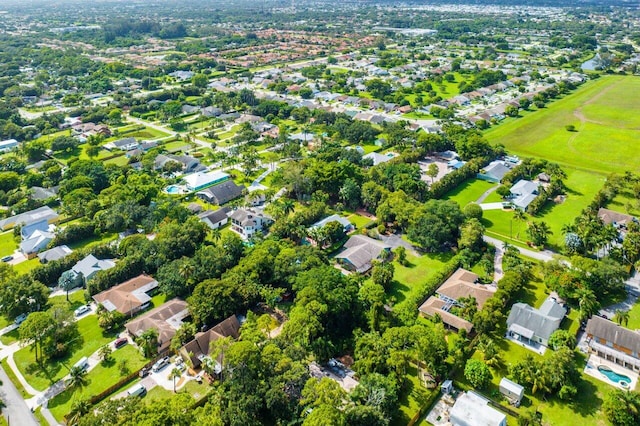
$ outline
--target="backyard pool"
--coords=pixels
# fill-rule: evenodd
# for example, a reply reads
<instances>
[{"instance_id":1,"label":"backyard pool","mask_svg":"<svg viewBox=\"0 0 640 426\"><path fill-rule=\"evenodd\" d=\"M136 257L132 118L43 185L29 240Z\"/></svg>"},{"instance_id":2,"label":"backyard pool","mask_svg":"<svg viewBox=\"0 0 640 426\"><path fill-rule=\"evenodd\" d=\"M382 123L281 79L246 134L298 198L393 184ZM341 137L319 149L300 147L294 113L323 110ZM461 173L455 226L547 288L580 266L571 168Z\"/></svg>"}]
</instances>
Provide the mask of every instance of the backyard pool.
<instances>
[{"instance_id":1,"label":"backyard pool","mask_svg":"<svg viewBox=\"0 0 640 426\"><path fill-rule=\"evenodd\" d=\"M170 185L165 189L166 193L171 194L178 194L182 193L182 189L179 186L175 185Z\"/></svg>"},{"instance_id":2,"label":"backyard pool","mask_svg":"<svg viewBox=\"0 0 640 426\"><path fill-rule=\"evenodd\" d=\"M614 383L619 384L623 387L628 387L632 380L627 376L619 374L614 371L606 366L601 365L597 367L598 371L607 377L611 381Z\"/></svg>"}]
</instances>

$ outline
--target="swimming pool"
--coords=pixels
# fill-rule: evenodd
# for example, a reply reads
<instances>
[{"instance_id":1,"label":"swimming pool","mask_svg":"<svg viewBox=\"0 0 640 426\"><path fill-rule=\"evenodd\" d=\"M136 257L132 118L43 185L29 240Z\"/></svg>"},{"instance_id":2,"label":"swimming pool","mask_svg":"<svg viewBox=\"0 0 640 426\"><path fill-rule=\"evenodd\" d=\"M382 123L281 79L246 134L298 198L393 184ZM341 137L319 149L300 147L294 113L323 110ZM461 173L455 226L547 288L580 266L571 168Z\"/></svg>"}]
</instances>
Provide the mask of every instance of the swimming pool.
<instances>
[{"instance_id":1,"label":"swimming pool","mask_svg":"<svg viewBox=\"0 0 640 426\"><path fill-rule=\"evenodd\" d=\"M165 189L166 193L171 194L180 194L182 191L180 187L175 185L170 185Z\"/></svg>"},{"instance_id":2,"label":"swimming pool","mask_svg":"<svg viewBox=\"0 0 640 426\"><path fill-rule=\"evenodd\" d=\"M597 367L598 371L607 377L610 381L614 383L619 384L624 387L628 387L632 380L627 376L619 374L614 371L606 366L601 365Z\"/></svg>"}]
</instances>

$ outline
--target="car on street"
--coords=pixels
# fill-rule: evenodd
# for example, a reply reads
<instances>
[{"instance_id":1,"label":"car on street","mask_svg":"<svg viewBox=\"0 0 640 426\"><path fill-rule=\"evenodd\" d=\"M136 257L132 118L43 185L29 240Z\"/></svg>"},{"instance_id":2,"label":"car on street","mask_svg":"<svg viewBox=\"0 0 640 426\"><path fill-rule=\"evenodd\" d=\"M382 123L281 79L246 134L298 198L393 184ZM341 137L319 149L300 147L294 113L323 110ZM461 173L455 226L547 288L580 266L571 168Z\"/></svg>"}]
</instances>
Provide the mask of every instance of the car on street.
<instances>
[{"instance_id":1,"label":"car on street","mask_svg":"<svg viewBox=\"0 0 640 426\"><path fill-rule=\"evenodd\" d=\"M153 372L157 372L159 371L168 365L170 361L170 357L166 356L157 361L153 364L152 369Z\"/></svg>"}]
</instances>

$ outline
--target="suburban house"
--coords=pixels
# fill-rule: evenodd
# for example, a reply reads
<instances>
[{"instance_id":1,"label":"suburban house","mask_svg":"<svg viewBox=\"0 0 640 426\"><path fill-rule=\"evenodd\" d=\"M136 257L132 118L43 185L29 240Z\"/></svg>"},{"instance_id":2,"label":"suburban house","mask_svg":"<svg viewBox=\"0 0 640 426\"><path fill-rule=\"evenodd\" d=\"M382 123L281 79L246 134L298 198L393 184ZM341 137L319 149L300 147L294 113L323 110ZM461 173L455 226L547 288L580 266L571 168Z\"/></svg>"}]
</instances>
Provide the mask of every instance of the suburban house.
<instances>
[{"instance_id":1,"label":"suburban house","mask_svg":"<svg viewBox=\"0 0 640 426\"><path fill-rule=\"evenodd\" d=\"M209 357L212 342L225 337L232 337L235 339L239 338L240 323L237 316L233 315L207 331L197 333L193 339L180 348L179 353L186 363L195 369L199 368L205 358ZM218 368L222 365L221 355L216 362Z\"/></svg>"},{"instance_id":2,"label":"suburban house","mask_svg":"<svg viewBox=\"0 0 640 426\"><path fill-rule=\"evenodd\" d=\"M352 235L344 246L345 249L335 257L346 269L360 273L364 273L372 269L372 261L385 261L389 256L391 251L391 247L383 242L363 235Z\"/></svg>"},{"instance_id":3,"label":"suburban house","mask_svg":"<svg viewBox=\"0 0 640 426\"><path fill-rule=\"evenodd\" d=\"M590 351L600 357L637 372L640 371L640 333L628 329L621 326L616 323L597 316L592 316L587 323L586 332Z\"/></svg>"},{"instance_id":4,"label":"suburban house","mask_svg":"<svg viewBox=\"0 0 640 426\"><path fill-rule=\"evenodd\" d=\"M190 191L199 191L210 186L226 181L230 176L229 174L219 171L212 171L210 172L197 172L183 177L184 182L185 181L187 189Z\"/></svg>"},{"instance_id":5,"label":"suburban house","mask_svg":"<svg viewBox=\"0 0 640 426\"><path fill-rule=\"evenodd\" d=\"M58 220L59 216L54 210L47 206L44 206L39 208L0 220L0 230L4 230L12 228L17 225L28 225L45 219L48 223L54 223Z\"/></svg>"},{"instance_id":6,"label":"suburban house","mask_svg":"<svg viewBox=\"0 0 640 426\"><path fill-rule=\"evenodd\" d=\"M263 213L253 209L240 208L236 210L229 216L232 223L231 229L239 234L244 239L251 239L255 233L261 233L274 221Z\"/></svg>"},{"instance_id":7,"label":"suburban house","mask_svg":"<svg viewBox=\"0 0 640 426\"><path fill-rule=\"evenodd\" d=\"M518 340L525 339L530 342L534 342L544 346L548 346L548 341L550 337L559 327L563 319L568 311L554 299L549 296L543 303L538 310L525 303L515 303L512 308L507 320L507 329L510 336Z\"/></svg>"},{"instance_id":8,"label":"suburban house","mask_svg":"<svg viewBox=\"0 0 640 426\"><path fill-rule=\"evenodd\" d=\"M205 169L197 159L186 155L181 156L173 155L169 155L159 154L154 161L154 169L157 170L163 169L165 165L170 162L175 162L180 164L182 168L184 173L190 173Z\"/></svg>"},{"instance_id":9,"label":"suburban house","mask_svg":"<svg viewBox=\"0 0 640 426\"><path fill-rule=\"evenodd\" d=\"M138 148L139 144L134 137L128 137L111 142L104 145L104 149L113 150L118 149L122 151L129 151Z\"/></svg>"},{"instance_id":10,"label":"suburban house","mask_svg":"<svg viewBox=\"0 0 640 426\"><path fill-rule=\"evenodd\" d=\"M26 225L21 228L21 235L22 241L19 247L20 251L29 259L34 257L39 252L45 249L55 237L55 233L51 232L49 223L45 218L36 222Z\"/></svg>"},{"instance_id":11,"label":"suburban house","mask_svg":"<svg viewBox=\"0 0 640 426\"><path fill-rule=\"evenodd\" d=\"M34 200L38 200L42 201L57 197L59 186L54 187L50 188L46 188L37 186L30 187L30 198Z\"/></svg>"},{"instance_id":12,"label":"suburban house","mask_svg":"<svg viewBox=\"0 0 640 426\"><path fill-rule=\"evenodd\" d=\"M310 229L321 228L329 223L333 222L337 222L343 225L343 229L345 233L351 232L354 228L353 224L347 219L337 214L332 215L327 217L315 223L308 228Z\"/></svg>"},{"instance_id":13,"label":"suburban house","mask_svg":"<svg viewBox=\"0 0 640 426\"><path fill-rule=\"evenodd\" d=\"M362 157L364 161L365 160L371 159L373 164L373 166L375 166L379 164L387 162L394 158L394 155L386 155L380 154L376 152L372 152L368 154L367 154Z\"/></svg>"},{"instance_id":14,"label":"suburban house","mask_svg":"<svg viewBox=\"0 0 640 426\"><path fill-rule=\"evenodd\" d=\"M227 224L228 222L228 214L230 210L228 207L224 207L217 210L207 211L200 213L198 216L202 222L204 222L209 228L213 229L217 229Z\"/></svg>"},{"instance_id":15,"label":"suburban house","mask_svg":"<svg viewBox=\"0 0 640 426\"><path fill-rule=\"evenodd\" d=\"M499 183L503 178L511 169L510 164L503 161L497 160L490 163L482 170L477 174L477 177L484 180L492 182Z\"/></svg>"},{"instance_id":16,"label":"suburban house","mask_svg":"<svg viewBox=\"0 0 640 426\"><path fill-rule=\"evenodd\" d=\"M97 272L109 269L115 266L115 264L112 260L104 259L106 260L101 260L90 254L75 264L71 269L72 272L77 280L77 286L82 285L87 283L90 279L94 277Z\"/></svg>"},{"instance_id":17,"label":"suburban house","mask_svg":"<svg viewBox=\"0 0 640 426\"><path fill-rule=\"evenodd\" d=\"M187 302L179 299L173 299L125 324L126 331L135 339L139 337L146 331L150 329L155 329L158 334L158 353L161 354L168 350L172 339L184 321L189 315Z\"/></svg>"},{"instance_id":18,"label":"suburban house","mask_svg":"<svg viewBox=\"0 0 640 426\"><path fill-rule=\"evenodd\" d=\"M238 185L232 180L228 180L222 183L205 189L196 193L199 198L212 204L222 205L234 199L241 197L245 188L243 185Z\"/></svg>"},{"instance_id":19,"label":"suburban house","mask_svg":"<svg viewBox=\"0 0 640 426\"><path fill-rule=\"evenodd\" d=\"M537 197L538 193L538 184L527 180L520 180L511 187L510 192L512 197L511 204L516 208L521 210L525 210L532 201Z\"/></svg>"},{"instance_id":20,"label":"suburban house","mask_svg":"<svg viewBox=\"0 0 640 426\"><path fill-rule=\"evenodd\" d=\"M503 377L500 382L499 387L500 392L510 403L516 407L519 407L523 397L524 397L524 387L510 380L505 377Z\"/></svg>"},{"instance_id":21,"label":"suburban house","mask_svg":"<svg viewBox=\"0 0 640 426\"><path fill-rule=\"evenodd\" d=\"M456 330L465 329L468 333L472 331L473 327L472 323L450 312L452 308L461 306L459 300L463 298L474 298L477 304L478 310L482 309L487 300L493 296L495 292L494 288L476 283L479 277L475 273L459 268L456 272L441 285L436 291L436 295L428 298L419 308L420 313L427 317L433 317L437 315L441 318L444 324Z\"/></svg>"},{"instance_id":22,"label":"suburban house","mask_svg":"<svg viewBox=\"0 0 640 426\"><path fill-rule=\"evenodd\" d=\"M50 261L53 261L61 259L72 253L72 251L67 245L61 245L63 246L58 246L42 252L37 255L41 263L46 263Z\"/></svg>"},{"instance_id":23,"label":"suburban house","mask_svg":"<svg viewBox=\"0 0 640 426\"><path fill-rule=\"evenodd\" d=\"M10 151L18 147L19 144L17 140L13 139L10 139L6 140L0 141L0 153Z\"/></svg>"},{"instance_id":24,"label":"suburban house","mask_svg":"<svg viewBox=\"0 0 640 426\"><path fill-rule=\"evenodd\" d=\"M626 229L628 224L632 222L638 222L638 220L633 216L621 213L612 210L601 208L598 211L597 216L602 220L605 225L612 225L618 229Z\"/></svg>"},{"instance_id":25,"label":"suburban house","mask_svg":"<svg viewBox=\"0 0 640 426\"><path fill-rule=\"evenodd\" d=\"M472 391L467 391L458 397L449 414L450 423L456 426L506 426L506 415L499 411L489 406L489 400Z\"/></svg>"},{"instance_id":26,"label":"suburban house","mask_svg":"<svg viewBox=\"0 0 640 426\"><path fill-rule=\"evenodd\" d=\"M151 294L158 286L158 282L150 276L144 275L143 274L108 289L93 296L96 303L101 304L108 312L117 311L126 316L132 316L136 313L149 307L151 299Z\"/></svg>"}]
</instances>

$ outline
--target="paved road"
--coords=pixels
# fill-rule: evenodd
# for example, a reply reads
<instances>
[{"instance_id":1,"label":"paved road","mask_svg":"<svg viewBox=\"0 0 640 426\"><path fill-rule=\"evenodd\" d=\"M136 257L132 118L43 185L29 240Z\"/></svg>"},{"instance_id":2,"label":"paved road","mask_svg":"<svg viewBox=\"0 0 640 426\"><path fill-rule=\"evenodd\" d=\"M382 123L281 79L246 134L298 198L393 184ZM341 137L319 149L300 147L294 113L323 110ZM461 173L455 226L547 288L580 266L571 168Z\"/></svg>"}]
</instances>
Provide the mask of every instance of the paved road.
<instances>
[{"instance_id":1,"label":"paved road","mask_svg":"<svg viewBox=\"0 0 640 426\"><path fill-rule=\"evenodd\" d=\"M512 246L518 249L521 254L528 257L538 260L546 262L553 260L555 253L551 251L547 250L542 251L538 252L513 245ZM504 241L491 237L483 236L483 240L488 243L492 244L497 247L504 247Z\"/></svg>"},{"instance_id":2,"label":"paved road","mask_svg":"<svg viewBox=\"0 0 640 426\"><path fill-rule=\"evenodd\" d=\"M38 426L39 422L35 418L20 394L3 369L0 366L0 380L3 384L0 388L0 396L6 405L6 406L2 411L9 424L16 424L22 426Z\"/></svg>"},{"instance_id":3,"label":"paved road","mask_svg":"<svg viewBox=\"0 0 640 426\"><path fill-rule=\"evenodd\" d=\"M483 193L476 201L477 204L479 204L483 203L486 198L500 186L499 184L492 187Z\"/></svg>"}]
</instances>

